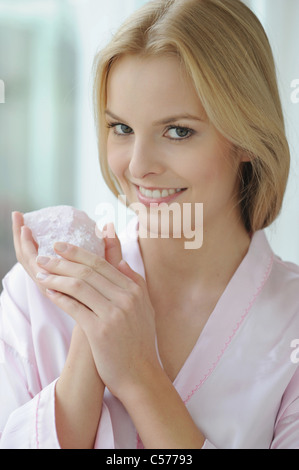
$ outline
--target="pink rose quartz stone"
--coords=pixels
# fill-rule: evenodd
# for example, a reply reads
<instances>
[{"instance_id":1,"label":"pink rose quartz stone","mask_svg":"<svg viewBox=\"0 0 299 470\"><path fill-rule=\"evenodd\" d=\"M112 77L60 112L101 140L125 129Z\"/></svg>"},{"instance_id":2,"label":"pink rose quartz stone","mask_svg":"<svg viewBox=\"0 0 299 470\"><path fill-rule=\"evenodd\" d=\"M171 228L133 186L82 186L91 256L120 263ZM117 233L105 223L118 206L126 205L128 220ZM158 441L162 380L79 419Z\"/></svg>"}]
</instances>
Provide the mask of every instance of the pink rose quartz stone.
<instances>
[{"instance_id":1,"label":"pink rose quartz stone","mask_svg":"<svg viewBox=\"0 0 299 470\"><path fill-rule=\"evenodd\" d=\"M105 257L105 245L104 240L100 238L100 234L95 222L84 212L70 206L62 205L42 209L24 214L24 222L31 230L33 236L39 247L37 254L58 257L53 248L53 244L57 241L67 242L74 245L81 247L102 257Z\"/></svg>"}]
</instances>

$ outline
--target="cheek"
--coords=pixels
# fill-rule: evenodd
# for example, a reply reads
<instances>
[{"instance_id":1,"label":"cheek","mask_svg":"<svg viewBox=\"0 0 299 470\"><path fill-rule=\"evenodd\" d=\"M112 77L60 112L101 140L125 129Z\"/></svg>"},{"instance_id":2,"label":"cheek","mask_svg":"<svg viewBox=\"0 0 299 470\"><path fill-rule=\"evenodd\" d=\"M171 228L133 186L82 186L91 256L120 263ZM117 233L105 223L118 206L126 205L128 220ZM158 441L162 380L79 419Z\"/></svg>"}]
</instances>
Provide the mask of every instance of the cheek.
<instances>
[{"instance_id":1,"label":"cheek","mask_svg":"<svg viewBox=\"0 0 299 470\"><path fill-rule=\"evenodd\" d=\"M214 168L211 168L211 170L208 174L206 179L208 186L210 189L210 196L212 200L222 205L229 204L234 201L237 194L239 185L238 184L239 178L235 167L232 161L228 159L224 156L217 164L215 162Z\"/></svg>"},{"instance_id":2,"label":"cheek","mask_svg":"<svg viewBox=\"0 0 299 470\"><path fill-rule=\"evenodd\" d=\"M111 144L108 138L107 147L107 159L108 165L112 172L117 178L121 179L126 169L128 164L126 154L122 148Z\"/></svg>"},{"instance_id":3,"label":"cheek","mask_svg":"<svg viewBox=\"0 0 299 470\"><path fill-rule=\"evenodd\" d=\"M205 154L205 158L198 158L195 163L188 165L188 162L185 163L184 168L182 168L181 174L186 180L190 182L193 187L197 188L202 191L203 190L207 191L211 185L215 184L219 180L221 173L214 159L210 158L207 159Z\"/></svg>"},{"instance_id":4,"label":"cheek","mask_svg":"<svg viewBox=\"0 0 299 470\"><path fill-rule=\"evenodd\" d=\"M235 192L237 183L239 179L236 165L229 156L219 149L215 149L214 151L206 152L199 158L197 164L192 167L192 172L189 172L189 181L192 181L192 186L196 187L200 193L201 197L210 201L221 200L226 200L232 198Z\"/></svg>"}]
</instances>

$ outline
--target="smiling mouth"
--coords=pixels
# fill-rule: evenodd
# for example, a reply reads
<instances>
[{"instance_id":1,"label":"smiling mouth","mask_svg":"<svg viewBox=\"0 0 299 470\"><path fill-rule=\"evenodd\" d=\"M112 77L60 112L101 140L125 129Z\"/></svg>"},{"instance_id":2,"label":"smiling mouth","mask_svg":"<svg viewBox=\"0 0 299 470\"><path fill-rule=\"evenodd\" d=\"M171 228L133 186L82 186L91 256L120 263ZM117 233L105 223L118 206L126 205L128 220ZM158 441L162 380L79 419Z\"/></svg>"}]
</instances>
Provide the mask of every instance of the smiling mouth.
<instances>
[{"instance_id":1,"label":"smiling mouth","mask_svg":"<svg viewBox=\"0 0 299 470\"><path fill-rule=\"evenodd\" d=\"M161 189L157 189L157 188L153 189L145 188L141 186L137 186L138 189L141 195L147 198L154 199L161 199L165 198L165 199L178 193L180 193L186 190L188 188L180 188L164 189L166 188Z\"/></svg>"}]
</instances>

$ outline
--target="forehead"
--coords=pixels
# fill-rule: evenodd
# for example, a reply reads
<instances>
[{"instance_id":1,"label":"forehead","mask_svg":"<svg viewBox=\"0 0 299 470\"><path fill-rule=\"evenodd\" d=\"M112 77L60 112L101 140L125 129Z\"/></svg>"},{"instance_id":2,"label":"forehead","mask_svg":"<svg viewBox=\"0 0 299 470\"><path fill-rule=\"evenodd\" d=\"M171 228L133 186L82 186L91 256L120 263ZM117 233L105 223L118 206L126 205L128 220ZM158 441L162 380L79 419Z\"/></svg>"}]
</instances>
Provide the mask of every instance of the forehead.
<instances>
[{"instance_id":1,"label":"forehead","mask_svg":"<svg viewBox=\"0 0 299 470\"><path fill-rule=\"evenodd\" d=\"M136 115L136 113L145 114L153 118L162 116L160 114L195 113L202 116L204 111L195 89L192 81L177 57L168 55L151 57L144 57L133 55L127 55L117 60L112 67L108 78L107 89L107 108L111 111L121 116L128 113Z\"/></svg>"}]
</instances>

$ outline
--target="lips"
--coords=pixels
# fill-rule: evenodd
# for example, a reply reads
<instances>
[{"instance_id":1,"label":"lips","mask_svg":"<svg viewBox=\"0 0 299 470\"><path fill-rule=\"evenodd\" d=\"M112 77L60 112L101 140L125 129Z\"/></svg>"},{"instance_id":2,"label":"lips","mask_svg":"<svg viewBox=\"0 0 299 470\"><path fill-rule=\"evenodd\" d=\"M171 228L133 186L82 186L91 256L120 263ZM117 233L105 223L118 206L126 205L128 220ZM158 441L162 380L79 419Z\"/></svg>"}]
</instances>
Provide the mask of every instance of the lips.
<instances>
[{"instance_id":1,"label":"lips","mask_svg":"<svg viewBox=\"0 0 299 470\"><path fill-rule=\"evenodd\" d=\"M152 203L160 204L161 202L168 203L172 201L181 195L187 188L147 188L140 186L136 186L137 194L139 201L144 204L148 206Z\"/></svg>"}]
</instances>

